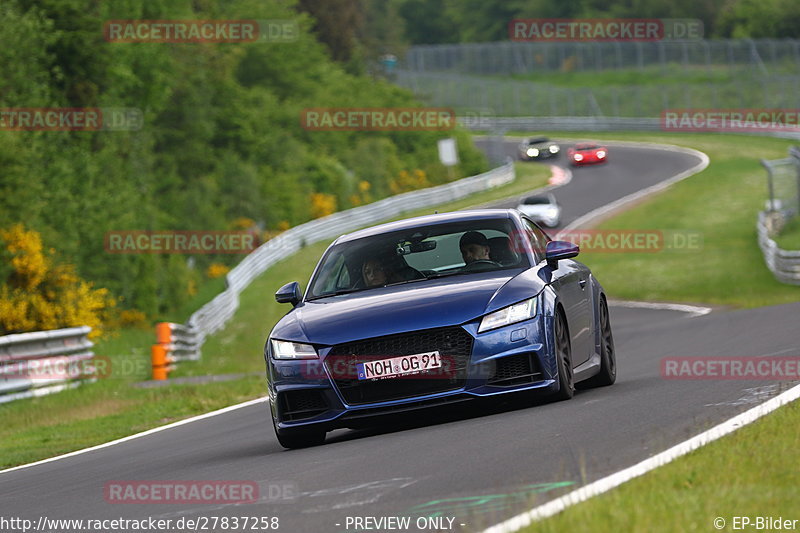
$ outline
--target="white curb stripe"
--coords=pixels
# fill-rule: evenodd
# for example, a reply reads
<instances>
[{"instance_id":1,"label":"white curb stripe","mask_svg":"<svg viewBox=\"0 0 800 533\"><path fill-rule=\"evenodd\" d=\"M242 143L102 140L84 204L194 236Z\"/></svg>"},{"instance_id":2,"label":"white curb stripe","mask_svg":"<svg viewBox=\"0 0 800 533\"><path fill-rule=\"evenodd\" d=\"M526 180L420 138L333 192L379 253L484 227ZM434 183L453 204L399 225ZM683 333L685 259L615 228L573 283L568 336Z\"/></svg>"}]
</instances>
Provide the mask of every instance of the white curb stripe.
<instances>
[{"instance_id":1,"label":"white curb stripe","mask_svg":"<svg viewBox=\"0 0 800 533\"><path fill-rule=\"evenodd\" d=\"M677 311L689 313L693 316L702 316L711 312L712 308L708 307L696 306L685 304L658 302L624 301L622 300L608 300L609 306L613 306L631 308L661 309Z\"/></svg>"},{"instance_id":2,"label":"white curb stripe","mask_svg":"<svg viewBox=\"0 0 800 533\"><path fill-rule=\"evenodd\" d=\"M794 401L800 397L800 384L791 389L694 437L668 449L635 465L599 480L496 525L489 527L483 533L512 533L534 522L557 514L569 507L587 500L610 490L628 481L651 471L755 421L782 406Z\"/></svg>"},{"instance_id":3,"label":"white curb stripe","mask_svg":"<svg viewBox=\"0 0 800 533\"><path fill-rule=\"evenodd\" d=\"M6 473L75 456L115 445L149 435L208 418L267 401L267 397L263 397L238 404L237 404L204 414L192 417L115 440L91 447L78 450L46 459L30 463L9 468L4 470L0 470L0 474Z\"/></svg>"}]
</instances>

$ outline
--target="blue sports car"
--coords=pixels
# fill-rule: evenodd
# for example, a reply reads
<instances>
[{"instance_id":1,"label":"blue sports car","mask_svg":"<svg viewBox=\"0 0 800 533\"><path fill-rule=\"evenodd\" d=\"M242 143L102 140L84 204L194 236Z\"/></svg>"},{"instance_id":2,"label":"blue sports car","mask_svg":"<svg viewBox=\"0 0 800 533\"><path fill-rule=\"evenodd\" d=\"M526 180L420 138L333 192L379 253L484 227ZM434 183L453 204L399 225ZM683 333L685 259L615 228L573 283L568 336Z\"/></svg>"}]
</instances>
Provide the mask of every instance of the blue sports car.
<instances>
[{"instance_id":1,"label":"blue sports car","mask_svg":"<svg viewBox=\"0 0 800 533\"><path fill-rule=\"evenodd\" d=\"M587 386L611 385L616 379L615 353L606 297L601 286L586 266L572 259L580 252L576 244L552 240L532 221L517 210L464 211L424 216L388 223L339 237L329 246L316 267L304 295L295 281L277 291L276 300L294 306L273 328L266 343L265 352L273 424L280 445L291 448L322 444L329 429L361 426L378 416L516 392L551 395L554 399L571 399L577 382Z\"/></svg>"}]
</instances>

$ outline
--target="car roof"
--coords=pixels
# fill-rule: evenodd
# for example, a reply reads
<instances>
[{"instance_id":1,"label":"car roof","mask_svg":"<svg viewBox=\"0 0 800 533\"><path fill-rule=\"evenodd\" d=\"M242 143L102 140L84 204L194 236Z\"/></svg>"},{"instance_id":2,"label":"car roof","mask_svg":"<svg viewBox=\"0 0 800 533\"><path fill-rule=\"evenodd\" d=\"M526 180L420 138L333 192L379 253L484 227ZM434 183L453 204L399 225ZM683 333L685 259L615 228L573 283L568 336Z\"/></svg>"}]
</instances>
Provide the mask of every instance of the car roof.
<instances>
[{"instance_id":1,"label":"car roof","mask_svg":"<svg viewBox=\"0 0 800 533\"><path fill-rule=\"evenodd\" d=\"M342 243L366 237L425 226L444 223L494 219L509 219L514 218L514 210L508 209L478 209L450 212L420 216L382 224L343 235L336 239L335 243Z\"/></svg>"},{"instance_id":2,"label":"car roof","mask_svg":"<svg viewBox=\"0 0 800 533\"><path fill-rule=\"evenodd\" d=\"M575 149L581 150L599 148L600 146L598 143L594 142L584 142L582 143L578 143L575 145Z\"/></svg>"}]
</instances>

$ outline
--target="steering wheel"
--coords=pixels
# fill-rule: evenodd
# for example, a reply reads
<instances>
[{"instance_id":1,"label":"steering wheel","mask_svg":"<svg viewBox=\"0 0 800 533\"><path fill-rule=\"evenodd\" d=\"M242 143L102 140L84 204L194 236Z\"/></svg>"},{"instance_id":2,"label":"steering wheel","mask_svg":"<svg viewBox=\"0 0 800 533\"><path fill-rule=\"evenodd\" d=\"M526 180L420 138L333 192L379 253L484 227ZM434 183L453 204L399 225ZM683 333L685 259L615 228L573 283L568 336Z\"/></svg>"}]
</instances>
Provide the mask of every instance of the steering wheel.
<instances>
[{"instance_id":1,"label":"steering wheel","mask_svg":"<svg viewBox=\"0 0 800 533\"><path fill-rule=\"evenodd\" d=\"M482 266L486 268L493 267L500 267L501 265L497 262L485 259L478 259L474 261L465 265L462 270L465 271L480 270Z\"/></svg>"}]
</instances>

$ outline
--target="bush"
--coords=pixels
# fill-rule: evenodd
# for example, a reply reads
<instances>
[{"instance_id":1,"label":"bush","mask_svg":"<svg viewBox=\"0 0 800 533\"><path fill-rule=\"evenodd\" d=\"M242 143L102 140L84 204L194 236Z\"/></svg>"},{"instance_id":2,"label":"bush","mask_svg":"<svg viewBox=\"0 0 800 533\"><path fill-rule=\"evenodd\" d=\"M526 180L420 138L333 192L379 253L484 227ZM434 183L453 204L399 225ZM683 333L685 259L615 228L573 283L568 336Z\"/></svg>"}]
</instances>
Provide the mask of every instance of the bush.
<instances>
[{"instance_id":1,"label":"bush","mask_svg":"<svg viewBox=\"0 0 800 533\"><path fill-rule=\"evenodd\" d=\"M44 253L40 233L26 229L19 223L7 229L0 230L0 237L4 246L4 257L8 259L5 278L0 286L0 334L7 334L81 326L92 326L91 338L95 338L104 332L104 325L117 303L106 288L94 289L92 284L81 279L76 275L74 266L67 264L55 264L52 257Z\"/></svg>"}]
</instances>

